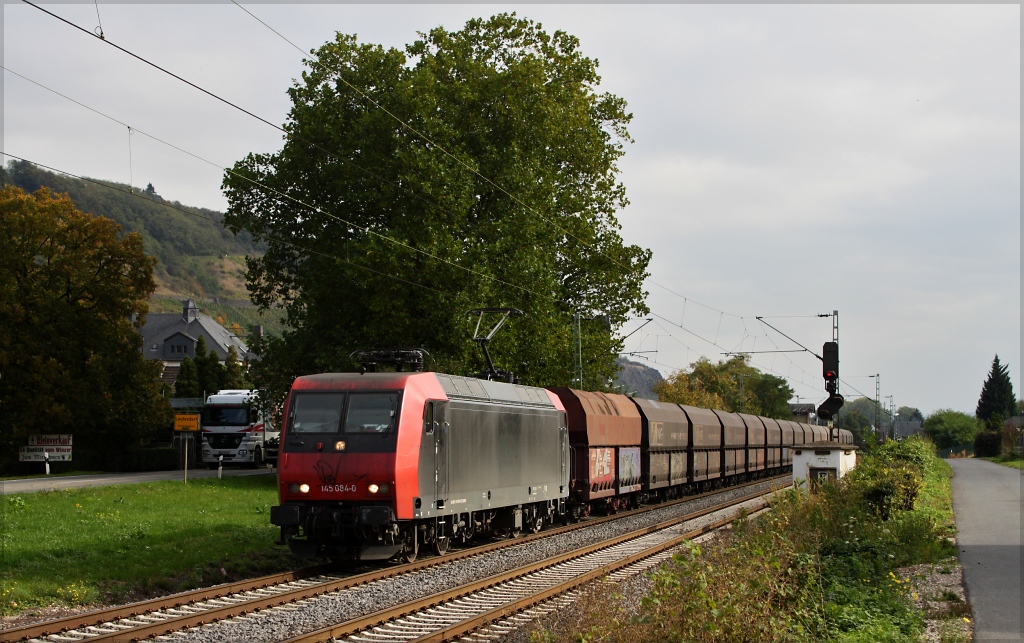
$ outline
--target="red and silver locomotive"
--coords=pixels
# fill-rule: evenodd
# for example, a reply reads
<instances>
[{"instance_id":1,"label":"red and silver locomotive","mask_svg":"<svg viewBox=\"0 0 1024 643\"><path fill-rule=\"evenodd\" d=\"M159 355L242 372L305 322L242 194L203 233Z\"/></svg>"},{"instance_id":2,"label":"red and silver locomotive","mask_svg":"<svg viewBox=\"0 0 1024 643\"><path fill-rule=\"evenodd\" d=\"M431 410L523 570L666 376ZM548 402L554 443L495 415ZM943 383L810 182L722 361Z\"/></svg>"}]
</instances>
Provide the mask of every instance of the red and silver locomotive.
<instances>
[{"instance_id":1,"label":"red and silver locomotive","mask_svg":"<svg viewBox=\"0 0 1024 643\"><path fill-rule=\"evenodd\" d=\"M478 533L515 534L523 530L535 530L566 514L569 445L564 407L556 396L541 388L427 372L317 374L296 379L286 402L278 478L280 505L272 508L271 519L297 554L368 559L415 558L421 546L428 545L439 554L447 551L452 539L466 540Z\"/></svg>"}]
</instances>

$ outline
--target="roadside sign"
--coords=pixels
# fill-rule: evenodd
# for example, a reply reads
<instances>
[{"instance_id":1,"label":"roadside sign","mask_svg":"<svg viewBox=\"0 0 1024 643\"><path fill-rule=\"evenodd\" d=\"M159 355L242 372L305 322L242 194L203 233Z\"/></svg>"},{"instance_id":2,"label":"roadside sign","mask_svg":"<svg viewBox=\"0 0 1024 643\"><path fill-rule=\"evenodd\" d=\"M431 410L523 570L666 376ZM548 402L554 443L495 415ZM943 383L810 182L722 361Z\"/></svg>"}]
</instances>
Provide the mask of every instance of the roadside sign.
<instances>
[{"instance_id":1,"label":"roadside sign","mask_svg":"<svg viewBox=\"0 0 1024 643\"><path fill-rule=\"evenodd\" d=\"M71 447L73 434L33 434L28 436L28 442L29 446L56 446Z\"/></svg>"},{"instance_id":2,"label":"roadside sign","mask_svg":"<svg viewBox=\"0 0 1024 643\"><path fill-rule=\"evenodd\" d=\"M21 446L19 452L19 461L24 462L43 462L47 460L50 462L65 461L72 461L72 447L68 446Z\"/></svg>"},{"instance_id":3,"label":"roadside sign","mask_svg":"<svg viewBox=\"0 0 1024 643\"><path fill-rule=\"evenodd\" d=\"M174 431L182 431L197 432L199 429L199 414L191 413L180 413L175 415Z\"/></svg>"}]
</instances>

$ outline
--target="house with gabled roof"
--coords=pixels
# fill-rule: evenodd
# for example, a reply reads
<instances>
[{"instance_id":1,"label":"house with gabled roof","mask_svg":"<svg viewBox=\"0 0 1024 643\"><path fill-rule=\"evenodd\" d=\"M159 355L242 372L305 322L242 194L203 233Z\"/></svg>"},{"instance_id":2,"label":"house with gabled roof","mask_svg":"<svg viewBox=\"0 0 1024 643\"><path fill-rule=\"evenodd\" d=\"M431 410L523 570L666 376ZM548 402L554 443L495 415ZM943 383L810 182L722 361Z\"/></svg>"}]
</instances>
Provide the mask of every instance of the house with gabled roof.
<instances>
[{"instance_id":1,"label":"house with gabled roof","mask_svg":"<svg viewBox=\"0 0 1024 643\"><path fill-rule=\"evenodd\" d=\"M140 329L143 339L142 353L148 359L161 360L165 366L161 381L170 385L176 381L181 362L187 356L195 360L195 349L199 338L204 337L208 350L214 350L222 362L226 360L230 348L234 347L240 361L249 358L248 346L237 336L233 334L211 317L199 311L194 299L190 298L182 302L183 306L181 313L166 313L146 314L146 324Z\"/></svg>"}]
</instances>

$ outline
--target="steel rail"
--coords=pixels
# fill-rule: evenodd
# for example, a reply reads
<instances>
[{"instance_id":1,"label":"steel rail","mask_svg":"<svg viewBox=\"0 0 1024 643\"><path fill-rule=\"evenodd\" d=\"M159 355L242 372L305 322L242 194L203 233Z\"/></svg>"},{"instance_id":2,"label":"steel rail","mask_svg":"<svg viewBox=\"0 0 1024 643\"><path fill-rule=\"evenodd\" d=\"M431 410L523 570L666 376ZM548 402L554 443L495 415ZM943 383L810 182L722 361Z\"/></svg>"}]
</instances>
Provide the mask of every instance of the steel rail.
<instances>
[{"instance_id":1,"label":"steel rail","mask_svg":"<svg viewBox=\"0 0 1024 643\"><path fill-rule=\"evenodd\" d=\"M126 642L160 635L281 605L420 570L543 538L719 494L723 490L715 490L598 518L521 537L477 546L403 565L354 575L307 587L283 591L270 596L221 607L203 608L195 614L147 616L164 610L180 608L241 593L265 590L276 585L303 580L334 570L331 565L323 565L171 595L149 600L0 631L0 643L14 643L59 634L76 634L91 641ZM753 485L789 478L789 473L728 487L727 490L739 490ZM125 625L114 624L119 621L129 620ZM93 631L78 633L84 629Z\"/></svg>"},{"instance_id":2,"label":"steel rail","mask_svg":"<svg viewBox=\"0 0 1024 643\"><path fill-rule=\"evenodd\" d=\"M693 538L718 529L730 523L739 516L741 512L692 530L664 542L627 556L616 561L610 562L565 582L545 589L539 592L472 617L452 626L447 626L435 632L413 639L411 643L437 643L454 640L469 634L480 628L571 591L576 588L604 577L613 572L665 551L670 550Z\"/></svg>"},{"instance_id":3,"label":"steel rail","mask_svg":"<svg viewBox=\"0 0 1024 643\"><path fill-rule=\"evenodd\" d=\"M0 630L0 643L12 643L75 629L87 627L119 619L135 617L145 613L163 609L180 607L187 604L218 598L231 594L263 589L269 586L306 579L328 572L334 566L327 564L321 564L298 570L269 575L253 579L222 584L114 607L85 612L70 616L4 630Z\"/></svg>"},{"instance_id":4,"label":"steel rail","mask_svg":"<svg viewBox=\"0 0 1024 643\"><path fill-rule=\"evenodd\" d=\"M387 622L537 572L617 545L662 530L714 513L757 498L763 494L753 494L736 499L647 527L569 552L561 554L449 590L411 601L333 626L288 638L285 643L322 643L338 638L354 635ZM552 593L547 590L523 600L529 604L513 608L506 605L465 621L473 623L465 632L471 631L531 605L567 591L578 585L608 573L603 566L597 570L581 576L579 582L570 581L571 586ZM669 540L670 545L653 547L610 564L614 570L681 544L684 540L731 523L742 511ZM414 640L448 640L447 629Z\"/></svg>"}]
</instances>

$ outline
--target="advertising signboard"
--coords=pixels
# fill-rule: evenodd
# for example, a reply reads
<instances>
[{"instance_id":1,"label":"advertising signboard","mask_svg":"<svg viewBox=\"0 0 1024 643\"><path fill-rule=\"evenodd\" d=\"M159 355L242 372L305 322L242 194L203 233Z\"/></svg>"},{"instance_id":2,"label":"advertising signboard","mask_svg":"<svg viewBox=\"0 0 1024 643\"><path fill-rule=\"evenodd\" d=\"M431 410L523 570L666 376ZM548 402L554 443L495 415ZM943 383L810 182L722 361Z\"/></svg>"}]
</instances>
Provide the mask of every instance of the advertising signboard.
<instances>
[{"instance_id":1,"label":"advertising signboard","mask_svg":"<svg viewBox=\"0 0 1024 643\"><path fill-rule=\"evenodd\" d=\"M68 446L21 446L19 452L19 461L24 462L43 462L47 460L50 462L65 461L72 461L72 447Z\"/></svg>"},{"instance_id":2,"label":"advertising signboard","mask_svg":"<svg viewBox=\"0 0 1024 643\"><path fill-rule=\"evenodd\" d=\"M73 434L34 434L28 436L28 446L54 446L71 447Z\"/></svg>"}]
</instances>

